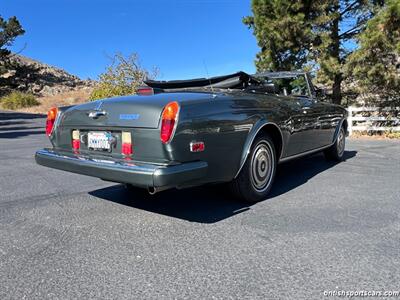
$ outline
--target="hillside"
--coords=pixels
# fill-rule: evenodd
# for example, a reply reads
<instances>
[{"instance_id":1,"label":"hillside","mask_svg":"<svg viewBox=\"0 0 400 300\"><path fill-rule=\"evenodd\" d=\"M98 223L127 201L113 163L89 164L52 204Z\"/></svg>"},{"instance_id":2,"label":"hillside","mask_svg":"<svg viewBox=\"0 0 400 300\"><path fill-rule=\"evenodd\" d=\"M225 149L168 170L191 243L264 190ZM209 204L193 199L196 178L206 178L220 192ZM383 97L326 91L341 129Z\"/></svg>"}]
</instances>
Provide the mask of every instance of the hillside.
<instances>
[{"instance_id":1,"label":"hillside","mask_svg":"<svg viewBox=\"0 0 400 300\"><path fill-rule=\"evenodd\" d=\"M48 108L57 105L67 105L86 102L96 82L92 80L83 80L76 76L68 73L64 70L21 55L14 54L11 59L12 63L11 69L6 73L1 75L0 80L0 95L4 95L11 91L17 90L34 94L42 104L25 110L33 112L46 112Z\"/></svg>"}]
</instances>

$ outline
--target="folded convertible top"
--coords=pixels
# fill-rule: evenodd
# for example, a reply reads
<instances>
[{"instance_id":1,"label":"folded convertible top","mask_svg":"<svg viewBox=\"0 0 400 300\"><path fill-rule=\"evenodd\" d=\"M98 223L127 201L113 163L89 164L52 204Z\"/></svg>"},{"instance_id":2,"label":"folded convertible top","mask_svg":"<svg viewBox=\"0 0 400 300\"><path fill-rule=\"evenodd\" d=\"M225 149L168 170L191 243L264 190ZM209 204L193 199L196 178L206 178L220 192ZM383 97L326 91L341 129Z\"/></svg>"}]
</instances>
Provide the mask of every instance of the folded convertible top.
<instances>
[{"instance_id":1,"label":"folded convertible top","mask_svg":"<svg viewBox=\"0 0 400 300\"><path fill-rule=\"evenodd\" d=\"M246 88L250 84L258 83L259 81L255 78L248 74L244 72L238 72L233 74L227 75L208 78L204 78L185 80L161 81L146 80L145 83L152 88L167 89L191 88L200 87L205 87L222 88L231 89Z\"/></svg>"}]
</instances>

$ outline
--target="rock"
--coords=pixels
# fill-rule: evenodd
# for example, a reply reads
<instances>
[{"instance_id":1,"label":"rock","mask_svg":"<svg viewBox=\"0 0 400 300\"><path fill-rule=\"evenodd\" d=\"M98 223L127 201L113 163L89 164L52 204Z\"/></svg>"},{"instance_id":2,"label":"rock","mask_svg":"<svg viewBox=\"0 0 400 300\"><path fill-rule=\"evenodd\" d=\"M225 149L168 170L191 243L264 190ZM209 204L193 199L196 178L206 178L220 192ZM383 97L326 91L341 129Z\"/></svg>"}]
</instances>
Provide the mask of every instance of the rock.
<instances>
[{"instance_id":1,"label":"rock","mask_svg":"<svg viewBox=\"0 0 400 300\"><path fill-rule=\"evenodd\" d=\"M8 71L5 73L1 75L0 76L2 78L7 78L5 79L15 76L16 72L15 70L11 70L9 71Z\"/></svg>"}]
</instances>

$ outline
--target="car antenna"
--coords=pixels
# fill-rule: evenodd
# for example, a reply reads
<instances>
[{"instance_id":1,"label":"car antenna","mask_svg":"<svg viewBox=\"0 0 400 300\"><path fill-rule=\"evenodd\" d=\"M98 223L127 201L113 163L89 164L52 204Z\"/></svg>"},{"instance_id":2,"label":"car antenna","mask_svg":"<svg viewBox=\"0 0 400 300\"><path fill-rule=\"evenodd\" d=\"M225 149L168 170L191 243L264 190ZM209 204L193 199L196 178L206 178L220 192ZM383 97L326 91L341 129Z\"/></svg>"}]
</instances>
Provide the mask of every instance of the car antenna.
<instances>
[{"instance_id":1,"label":"car antenna","mask_svg":"<svg viewBox=\"0 0 400 300\"><path fill-rule=\"evenodd\" d=\"M203 58L203 62L207 76L207 78L209 81L210 87L213 94L214 94L214 91L213 86L211 82L210 76L209 75L207 66L205 61Z\"/></svg>"}]
</instances>

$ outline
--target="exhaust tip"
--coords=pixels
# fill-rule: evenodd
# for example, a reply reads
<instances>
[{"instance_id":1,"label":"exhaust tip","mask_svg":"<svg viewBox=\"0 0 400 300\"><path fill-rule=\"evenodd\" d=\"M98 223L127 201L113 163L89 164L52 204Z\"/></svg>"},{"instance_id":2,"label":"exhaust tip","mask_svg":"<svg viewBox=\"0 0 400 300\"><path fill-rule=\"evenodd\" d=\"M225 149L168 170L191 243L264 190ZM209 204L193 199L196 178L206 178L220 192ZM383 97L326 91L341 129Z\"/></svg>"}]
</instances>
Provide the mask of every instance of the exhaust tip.
<instances>
[{"instance_id":1,"label":"exhaust tip","mask_svg":"<svg viewBox=\"0 0 400 300\"><path fill-rule=\"evenodd\" d=\"M169 186L161 186L157 187L148 187L147 189L149 194L152 195L153 195L159 192L166 190L170 188Z\"/></svg>"},{"instance_id":2,"label":"exhaust tip","mask_svg":"<svg viewBox=\"0 0 400 300\"><path fill-rule=\"evenodd\" d=\"M154 187L148 187L148 193L151 195L153 195L157 193L157 189Z\"/></svg>"}]
</instances>

